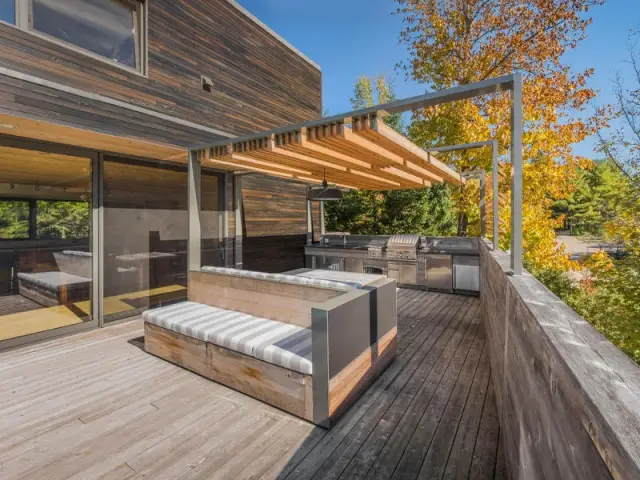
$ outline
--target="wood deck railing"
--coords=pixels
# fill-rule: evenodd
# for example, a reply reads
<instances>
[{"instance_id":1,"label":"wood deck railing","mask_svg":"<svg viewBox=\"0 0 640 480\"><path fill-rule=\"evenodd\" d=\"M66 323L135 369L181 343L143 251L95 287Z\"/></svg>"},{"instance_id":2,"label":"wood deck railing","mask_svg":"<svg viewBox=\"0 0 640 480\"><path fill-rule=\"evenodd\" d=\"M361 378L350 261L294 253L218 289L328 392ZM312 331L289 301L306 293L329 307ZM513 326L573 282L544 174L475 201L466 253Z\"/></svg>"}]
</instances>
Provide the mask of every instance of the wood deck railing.
<instances>
[{"instance_id":1,"label":"wood deck railing","mask_svg":"<svg viewBox=\"0 0 640 480\"><path fill-rule=\"evenodd\" d=\"M512 479L537 478L615 479L640 478L640 368L555 295L528 273L521 276L509 276L509 256L502 252L493 252L484 241L481 245L481 307L487 338L508 469Z\"/></svg>"}]
</instances>

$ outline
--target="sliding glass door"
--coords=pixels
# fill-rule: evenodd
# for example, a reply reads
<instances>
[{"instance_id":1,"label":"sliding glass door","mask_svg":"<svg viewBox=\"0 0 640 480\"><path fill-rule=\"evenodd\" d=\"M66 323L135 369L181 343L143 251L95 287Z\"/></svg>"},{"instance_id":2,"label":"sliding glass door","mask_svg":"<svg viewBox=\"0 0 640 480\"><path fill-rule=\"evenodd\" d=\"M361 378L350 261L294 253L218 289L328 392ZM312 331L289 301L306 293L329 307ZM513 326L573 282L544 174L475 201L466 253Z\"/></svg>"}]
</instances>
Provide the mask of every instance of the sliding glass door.
<instances>
[{"instance_id":1,"label":"sliding glass door","mask_svg":"<svg viewBox=\"0 0 640 480\"><path fill-rule=\"evenodd\" d=\"M0 349L27 341L134 317L147 309L187 299L187 251L188 227L186 166L177 164L171 166L28 141L0 135ZM225 265L221 175L204 169L202 179L202 258L205 265Z\"/></svg>"},{"instance_id":2,"label":"sliding glass door","mask_svg":"<svg viewBox=\"0 0 640 480\"><path fill-rule=\"evenodd\" d=\"M147 309L187 299L187 243L188 239L187 176L186 166L179 165L171 166L120 158L106 157L103 164L104 186L104 209L103 232L104 255L103 286L104 293L103 312L105 323L135 316ZM203 259L207 265L220 265L223 261L223 251L220 247L220 176L205 171L202 178L203 216Z\"/></svg>"},{"instance_id":3,"label":"sliding glass door","mask_svg":"<svg viewBox=\"0 0 640 480\"><path fill-rule=\"evenodd\" d=\"M184 168L161 167L157 165L107 157L103 163L104 179L104 220L103 227L104 249L104 292L103 313L105 323L136 315L147 309L187 298L187 236L188 232L187 197L187 174Z\"/></svg>"},{"instance_id":4,"label":"sliding glass door","mask_svg":"<svg viewBox=\"0 0 640 480\"><path fill-rule=\"evenodd\" d=\"M92 218L93 192L92 169L98 158L92 155L83 156L67 149L50 147L35 149L26 143L0 139L0 343L34 335L41 337L53 331L57 332L95 325L93 310L93 264L92 241L93 223Z\"/></svg>"}]
</instances>

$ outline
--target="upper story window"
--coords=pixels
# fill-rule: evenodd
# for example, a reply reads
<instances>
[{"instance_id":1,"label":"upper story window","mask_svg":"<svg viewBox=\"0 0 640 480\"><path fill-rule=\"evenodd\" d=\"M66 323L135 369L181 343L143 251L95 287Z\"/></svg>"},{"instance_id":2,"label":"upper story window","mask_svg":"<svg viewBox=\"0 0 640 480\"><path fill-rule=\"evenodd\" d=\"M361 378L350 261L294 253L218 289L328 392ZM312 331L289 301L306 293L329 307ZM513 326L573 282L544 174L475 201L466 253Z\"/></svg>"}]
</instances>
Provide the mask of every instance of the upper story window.
<instances>
[{"instance_id":1,"label":"upper story window","mask_svg":"<svg viewBox=\"0 0 640 480\"><path fill-rule=\"evenodd\" d=\"M16 0L0 0L0 20L12 24L16 24Z\"/></svg>"},{"instance_id":2,"label":"upper story window","mask_svg":"<svg viewBox=\"0 0 640 480\"><path fill-rule=\"evenodd\" d=\"M146 73L146 35L145 2L141 0L0 0L0 19L36 34L71 47L109 60L120 65Z\"/></svg>"}]
</instances>

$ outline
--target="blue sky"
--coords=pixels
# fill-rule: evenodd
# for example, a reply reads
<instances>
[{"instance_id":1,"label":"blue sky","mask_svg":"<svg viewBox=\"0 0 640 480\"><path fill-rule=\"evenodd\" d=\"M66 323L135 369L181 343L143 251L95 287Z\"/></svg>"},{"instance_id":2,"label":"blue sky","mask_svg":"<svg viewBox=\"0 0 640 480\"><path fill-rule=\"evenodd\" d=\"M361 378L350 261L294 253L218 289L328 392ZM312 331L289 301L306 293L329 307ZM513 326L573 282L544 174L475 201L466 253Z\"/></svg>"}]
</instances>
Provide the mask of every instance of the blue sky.
<instances>
[{"instance_id":1,"label":"blue sky","mask_svg":"<svg viewBox=\"0 0 640 480\"><path fill-rule=\"evenodd\" d=\"M323 107L333 114L350 110L350 99L355 81L362 75L374 76L385 73L395 78L396 92L400 98L423 93L426 87L404 78L404 74L395 71L395 64L407 58L407 48L399 43L399 33L402 28L402 17L393 14L397 4L392 0L324 0L320 3L309 3L298 0L238 0L241 4L322 67L323 75ZM619 70L625 76L630 76L629 69L625 62L628 57L628 33L631 28L640 29L640 0L609 0L605 5L592 9L593 24L589 27L588 36L577 49L567 54L566 61L577 71L594 66L595 72L591 86L600 90L597 104L605 104L613 100L611 83ZM593 156L594 139L589 139L576 146L575 152L587 156Z\"/></svg>"}]
</instances>

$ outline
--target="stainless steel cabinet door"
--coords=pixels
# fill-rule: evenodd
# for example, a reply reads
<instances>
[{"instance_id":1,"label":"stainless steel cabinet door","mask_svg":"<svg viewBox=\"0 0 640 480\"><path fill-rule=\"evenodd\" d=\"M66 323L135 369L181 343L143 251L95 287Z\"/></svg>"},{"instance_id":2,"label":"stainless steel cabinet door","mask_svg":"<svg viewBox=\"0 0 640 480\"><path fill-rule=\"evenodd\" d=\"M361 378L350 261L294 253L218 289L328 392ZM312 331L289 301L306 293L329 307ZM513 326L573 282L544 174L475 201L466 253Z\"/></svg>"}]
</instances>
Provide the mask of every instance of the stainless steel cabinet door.
<instances>
[{"instance_id":1,"label":"stainless steel cabinet door","mask_svg":"<svg viewBox=\"0 0 640 480\"><path fill-rule=\"evenodd\" d=\"M440 255L432 254L426 256L426 265L427 287L433 289L451 291L453 288L452 255Z\"/></svg>"}]
</instances>

